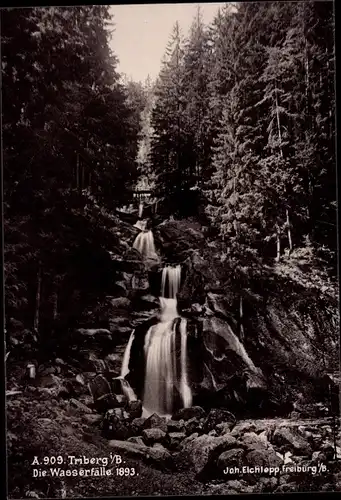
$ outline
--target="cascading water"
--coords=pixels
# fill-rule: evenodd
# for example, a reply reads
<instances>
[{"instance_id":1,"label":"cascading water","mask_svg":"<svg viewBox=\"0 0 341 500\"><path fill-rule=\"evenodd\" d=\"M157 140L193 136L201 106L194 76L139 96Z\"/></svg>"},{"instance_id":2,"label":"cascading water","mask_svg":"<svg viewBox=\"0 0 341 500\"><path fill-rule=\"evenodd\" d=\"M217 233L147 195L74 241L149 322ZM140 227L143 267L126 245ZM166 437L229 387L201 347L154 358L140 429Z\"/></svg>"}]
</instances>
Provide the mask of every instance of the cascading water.
<instances>
[{"instance_id":1,"label":"cascading water","mask_svg":"<svg viewBox=\"0 0 341 500\"><path fill-rule=\"evenodd\" d=\"M130 354L131 348L134 338L134 331L130 337L124 353L120 376L116 378L121 382L121 386L123 394L127 397L128 401L132 401L138 399L128 382L125 378L129 372L129 368Z\"/></svg>"},{"instance_id":2,"label":"cascading water","mask_svg":"<svg viewBox=\"0 0 341 500\"><path fill-rule=\"evenodd\" d=\"M168 266L163 269L162 275L160 304L161 310L160 323L151 327L146 334L144 347L145 363L145 379L143 401L144 417L155 412L161 415L170 415L173 411L176 389L180 395L184 407L191 406L192 396L187 377L187 343L186 320L178 316L176 295L180 288L181 266L172 267ZM180 332L180 364L176 360L177 338L177 332Z\"/></svg>"},{"instance_id":3,"label":"cascading water","mask_svg":"<svg viewBox=\"0 0 341 500\"><path fill-rule=\"evenodd\" d=\"M143 214L143 202L140 202L139 204L138 215L139 219L141 219Z\"/></svg>"},{"instance_id":4,"label":"cascading water","mask_svg":"<svg viewBox=\"0 0 341 500\"><path fill-rule=\"evenodd\" d=\"M145 220L139 220L134 224L134 228L135 226L136 228L142 230L140 231L145 231L146 229L147 221Z\"/></svg>"},{"instance_id":5,"label":"cascading water","mask_svg":"<svg viewBox=\"0 0 341 500\"><path fill-rule=\"evenodd\" d=\"M129 372L129 366L130 354L132 343L134 339L134 334L133 332L130 336L124 355L121 369L121 373L120 376L124 379Z\"/></svg>"},{"instance_id":6,"label":"cascading water","mask_svg":"<svg viewBox=\"0 0 341 500\"><path fill-rule=\"evenodd\" d=\"M133 244L133 247L139 251L144 258L153 257L154 257L156 253L155 248L153 235L152 231L145 231L143 230L142 232L138 234Z\"/></svg>"}]
</instances>

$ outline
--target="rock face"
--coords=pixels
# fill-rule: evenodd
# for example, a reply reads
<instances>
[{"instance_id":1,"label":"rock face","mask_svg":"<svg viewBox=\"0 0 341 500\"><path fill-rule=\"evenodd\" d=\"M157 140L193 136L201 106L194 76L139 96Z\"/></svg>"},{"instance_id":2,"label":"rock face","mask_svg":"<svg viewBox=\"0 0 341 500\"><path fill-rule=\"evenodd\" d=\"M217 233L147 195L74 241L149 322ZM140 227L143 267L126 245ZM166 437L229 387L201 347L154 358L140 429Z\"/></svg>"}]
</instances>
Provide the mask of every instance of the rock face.
<instances>
[{"instance_id":1,"label":"rock face","mask_svg":"<svg viewBox=\"0 0 341 500\"><path fill-rule=\"evenodd\" d=\"M260 272L239 270L238 274L220 259L218 249L207 244L199 226L186 221L169 221L161 224L155 229L160 250L172 262L181 262L182 278L181 290L178 296L178 306L182 314L195 319L198 326L189 341L190 359L195 360L196 367L190 366L194 395L194 404L205 407L210 406L224 407L241 416L289 415L297 401L311 402L319 398L323 399L323 394L328 384L321 375L327 371L336 372L337 368L333 356L338 341L337 320L337 298L309 285L302 277L298 278L299 270L285 273L282 268L264 266ZM324 366L314 346L318 344L323 351ZM305 403L298 408L299 415L304 410ZM240 313L241 302L243 310L242 321ZM292 261L293 270L296 264Z\"/></svg>"}]
</instances>

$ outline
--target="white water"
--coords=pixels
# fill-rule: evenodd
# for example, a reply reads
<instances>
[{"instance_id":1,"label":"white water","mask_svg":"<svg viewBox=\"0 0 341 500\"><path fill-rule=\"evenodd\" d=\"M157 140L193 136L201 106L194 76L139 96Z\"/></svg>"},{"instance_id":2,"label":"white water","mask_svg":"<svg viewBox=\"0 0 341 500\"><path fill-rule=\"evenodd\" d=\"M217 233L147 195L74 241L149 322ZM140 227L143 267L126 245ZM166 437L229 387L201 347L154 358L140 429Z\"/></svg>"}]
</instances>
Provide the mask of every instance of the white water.
<instances>
[{"instance_id":1,"label":"white water","mask_svg":"<svg viewBox=\"0 0 341 500\"><path fill-rule=\"evenodd\" d=\"M143 403L145 416L155 412L161 415L169 416L172 412L176 387L181 395L183 406L187 407L191 406L192 396L187 377L187 342L186 319L180 318L179 331L181 339L180 346L180 369L176 362L176 351L177 323L175 319L179 317L177 309L176 295L179 291L181 279L181 266L174 267L168 266L163 269L161 283L161 291L160 304L161 308L160 323L151 327L148 331L145 338L144 351L146 363L144 392Z\"/></svg>"},{"instance_id":2,"label":"white water","mask_svg":"<svg viewBox=\"0 0 341 500\"><path fill-rule=\"evenodd\" d=\"M143 210L143 202L140 202L139 205L138 216L140 220L142 218Z\"/></svg>"},{"instance_id":3,"label":"white water","mask_svg":"<svg viewBox=\"0 0 341 500\"><path fill-rule=\"evenodd\" d=\"M150 257L154 257L156 253L155 248L153 235L152 231L142 231L142 232L138 234L134 242L133 247L139 251L143 257L147 258Z\"/></svg>"},{"instance_id":4,"label":"white water","mask_svg":"<svg viewBox=\"0 0 341 500\"><path fill-rule=\"evenodd\" d=\"M129 372L129 366L130 354L132 343L134 339L134 333L132 333L129 339L125 350L122 364L120 377L124 379Z\"/></svg>"},{"instance_id":5,"label":"white water","mask_svg":"<svg viewBox=\"0 0 341 500\"><path fill-rule=\"evenodd\" d=\"M137 400L137 397L128 382L125 378L129 372L129 365L131 348L134 338L134 331L130 336L125 350L121 369L121 373L119 377L117 377L121 382L122 391L129 401Z\"/></svg>"},{"instance_id":6,"label":"white water","mask_svg":"<svg viewBox=\"0 0 341 500\"><path fill-rule=\"evenodd\" d=\"M147 221L145 220L139 220L134 224L134 228L135 226L136 228L142 230L140 231L145 231L146 229Z\"/></svg>"}]
</instances>

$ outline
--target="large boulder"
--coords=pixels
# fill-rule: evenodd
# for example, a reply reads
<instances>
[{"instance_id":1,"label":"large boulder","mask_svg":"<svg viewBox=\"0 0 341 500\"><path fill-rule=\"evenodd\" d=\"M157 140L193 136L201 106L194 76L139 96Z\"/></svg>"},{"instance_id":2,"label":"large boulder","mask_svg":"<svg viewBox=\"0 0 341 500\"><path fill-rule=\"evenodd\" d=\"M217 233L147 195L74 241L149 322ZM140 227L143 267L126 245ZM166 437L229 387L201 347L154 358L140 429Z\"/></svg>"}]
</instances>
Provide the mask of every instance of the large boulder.
<instances>
[{"instance_id":1,"label":"large boulder","mask_svg":"<svg viewBox=\"0 0 341 500\"><path fill-rule=\"evenodd\" d=\"M202 408L198 406L194 406L187 408L183 408L179 410L174 414L173 413L172 419L176 421L182 420L186 421L191 419L194 418L199 418L199 419L206 416L205 410Z\"/></svg>"},{"instance_id":2,"label":"large boulder","mask_svg":"<svg viewBox=\"0 0 341 500\"><path fill-rule=\"evenodd\" d=\"M308 441L301 436L299 434L295 429L291 428L284 427L280 427L274 432L272 441L279 446L283 446L283 450L287 451L288 450L296 453L302 455L311 455L312 451L311 446Z\"/></svg>"},{"instance_id":3,"label":"large boulder","mask_svg":"<svg viewBox=\"0 0 341 500\"><path fill-rule=\"evenodd\" d=\"M125 440L131 437L132 433L130 425L130 418L128 413L121 408L115 408L107 411L103 420L102 425L103 435L108 439L112 439Z\"/></svg>"},{"instance_id":4,"label":"large boulder","mask_svg":"<svg viewBox=\"0 0 341 500\"><path fill-rule=\"evenodd\" d=\"M171 456L169 452L163 448L157 447L151 447L131 442L124 441L118 440L110 440L108 443L109 447L125 456L133 458L140 458L147 463L163 471L166 470L173 470L174 466L174 463Z\"/></svg>"},{"instance_id":5,"label":"large boulder","mask_svg":"<svg viewBox=\"0 0 341 500\"><path fill-rule=\"evenodd\" d=\"M214 408L210 410L210 411L205 421L204 426L204 432L207 433L215 428L219 425L223 424L227 424L230 430L233 426L235 424L236 420L233 414L229 411L222 409Z\"/></svg>"},{"instance_id":6,"label":"large boulder","mask_svg":"<svg viewBox=\"0 0 341 500\"><path fill-rule=\"evenodd\" d=\"M187 453L190 461L198 477L200 477L205 473L205 469L212 465L212 464L222 452L232 448L237 447L237 441L230 434L226 434L220 437L216 437L207 435L203 435L190 440L183 441L182 446L182 451Z\"/></svg>"},{"instance_id":7,"label":"large boulder","mask_svg":"<svg viewBox=\"0 0 341 500\"><path fill-rule=\"evenodd\" d=\"M165 432L158 428L151 428L147 429L142 430L142 437L146 445L152 445L155 443L160 443L164 442L166 436Z\"/></svg>"},{"instance_id":8,"label":"large boulder","mask_svg":"<svg viewBox=\"0 0 341 500\"><path fill-rule=\"evenodd\" d=\"M154 413L145 420L143 427L145 429L158 429L164 432L165 434L167 431L167 419L163 417L160 417L158 414Z\"/></svg>"}]
</instances>

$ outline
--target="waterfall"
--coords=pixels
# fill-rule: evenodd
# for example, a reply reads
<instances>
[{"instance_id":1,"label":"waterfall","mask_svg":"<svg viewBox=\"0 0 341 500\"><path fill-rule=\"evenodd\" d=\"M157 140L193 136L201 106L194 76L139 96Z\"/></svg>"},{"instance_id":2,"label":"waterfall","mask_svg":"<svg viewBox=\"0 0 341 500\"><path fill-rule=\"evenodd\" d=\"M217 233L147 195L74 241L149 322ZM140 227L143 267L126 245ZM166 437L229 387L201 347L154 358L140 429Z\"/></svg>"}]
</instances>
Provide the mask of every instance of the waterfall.
<instances>
[{"instance_id":1,"label":"waterfall","mask_svg":"<svg viewBox=\"0 0 341 500\"><path fill-rule=\"evenodd\" d=\"M144 343L145 375L143 394L143 416L146 417L154 412L160 415L169 416L173 413L175 406L180 403L184 407L190 407L192 403L192 395L188 380L187 367L187 320L180 317L177 308L177 294L180 290L181 280L181 265L173 266L168 265L162 269L160 297L160 322L150 327L145 336ZM146 231L145 221L139 221L134 225L141 230L134 242L133 247L139 251L145 259L156 255L152 231ZM137 399L133 390L125 379L129 371L129 366L131 347L134 340L134 332L129 339L123 359L120 378L122 390L129 401Z\"/></svg>"},{"instance_id":2,"label":"waterfall","mask_svg":"<svg viewBox=\"0 0 341 500\"><path fill-rule=\"evenodd\" d=\"M134 228L135 226L136 228L142 230L140 231L145 231L146 229L147 221L145 220L139 220L134 224Z\"/></svg>"},{"instance_id":3,"label":"waterfall","mask_svg":"<svg viewBox=\"0 0 341 500\"><path fill-rule=\"evenodd\" d=\"M139 204L138 215L139 219L143 218L142 217L143 211L143 204L142 200Z\"/></svg>"},{"instance_id":4,"label":"waterfall","mask_svg":"<svg viewBox=\"0 0 341 500\"><path fill-rule=\"evenodd\" d=\"M155 248L153 235L152 231L142 231L142 232L138 234L133 244L133 247L139 251L143 257L147 258L150 257L154 257L156 253Z\"/></svg>"},{"instance_id":5,"label":"waterfall","mask_svg":"<svg viewBox=\"0 0 341 500\"><path fill-rule=\"evenodd\" d=\"M131 348L134 338L134 331L130 336L124 353L120 376L116 378L120 381L123 394L127 397L128 401L132 401L138 399L128 382L125 378L129 372L129 365Z\"/></svg>"},{"instance_id":6,"label":"waterfall","mask_svg":"<svg viewBox=\"0 0 341 500\"><path fill-rule=\"evenodd\" d=\"M134 339L134 333L132 333L129 338L128 343L125 350L121 369L121 373L120 376L124 379L129 372L129 366L130 354L132 343Z\"/></svg>"},{"instance_id":7,"label":"waterfall","mask_svg":"<svg viewBox=\"0 0 341 500\"><path fill-rule=\"evenodd\" d=\"M178 316L176 295L180 289L181 275L181 266L166 266L162 271L160 304L161 308L160 322L149 329L145 337L144 352L146 362L143 403L145 416L155 412L161 415L170 415L173 409L176 388L181 396L183 407L191 406L192 396L187 377L187 341L186 320ZM177 342L178 332L180 333L180 367L176 360Z\"/></svg>"}]
</instances>

